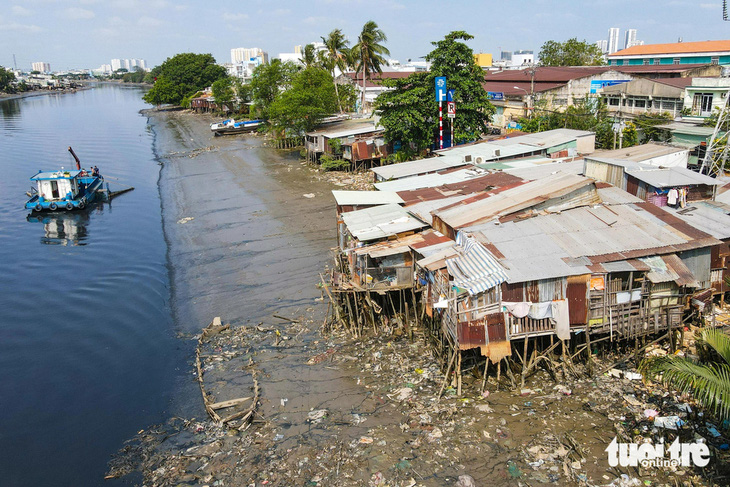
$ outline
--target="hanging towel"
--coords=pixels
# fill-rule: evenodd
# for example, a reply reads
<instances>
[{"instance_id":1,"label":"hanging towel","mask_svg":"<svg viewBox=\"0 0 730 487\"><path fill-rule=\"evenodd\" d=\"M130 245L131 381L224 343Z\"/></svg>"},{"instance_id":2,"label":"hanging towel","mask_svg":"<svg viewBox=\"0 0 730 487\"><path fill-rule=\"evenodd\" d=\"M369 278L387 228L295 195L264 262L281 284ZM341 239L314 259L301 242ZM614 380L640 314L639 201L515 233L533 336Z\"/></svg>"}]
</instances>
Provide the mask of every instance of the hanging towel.
<instances>
[{"instance_id":1,"label":"hanging towel","mask_svg":"<svg viewBox=\"0 0 730 487\"><path fill-rule=\"evenodd\" d=\"M523 318L529 314L531 303L527 302L504 302L503 300L502 304L508 312L516 318Z\"/></svg>"},{"instance_id":2,"label":"hanging towel","mask_svg":"<svg viewBox=\"0 0 730 487\"><path fill-rule=\"evenodd\" d=\"M531 305L529 315L528 313L529 318L536 319L543 319L552 317L551 306L551 301L545 301L547 302L534 303Z\"/></svg>"},{"instance_id":3,"label":"hanging towel","mask_svg":"<svg viewBox=\"0 0 730 487\"><path fill-rule=\"evenodd\" d=\"M558 300L550 303L551 307L552 317L551 321L554 322L557 337L562 340L570 340L570 330L569 311L568 300Z\"/></svg>"},{"instance_id":4,"label":"hanging towel","mask_svg":"<svg viewBox=\"0 0 730 487\"><path fill-rule=\"evenodd\" d=\"M676 205L679 194L677 190L673 187L668 193L668 197L667 202L670 205Z\"/></svg>"}]
</instances>

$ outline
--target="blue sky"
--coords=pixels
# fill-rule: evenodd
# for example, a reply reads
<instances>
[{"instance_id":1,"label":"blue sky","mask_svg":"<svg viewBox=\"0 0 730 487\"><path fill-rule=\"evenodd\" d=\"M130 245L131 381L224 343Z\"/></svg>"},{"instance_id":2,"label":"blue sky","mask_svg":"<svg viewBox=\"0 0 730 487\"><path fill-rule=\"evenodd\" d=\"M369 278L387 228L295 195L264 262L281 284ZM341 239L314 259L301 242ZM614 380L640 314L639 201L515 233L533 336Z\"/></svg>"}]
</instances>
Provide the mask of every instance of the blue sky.
<instances>
[{"instance_id":1,"label":"blue sky","mask_svg":"<svg viewBox=\"0 0 730 487\"><path fill-rule=\"evenodd\" d=\"M33 61L49 61L53 70L97 67L115 58L144 58L151 67L180 52L212 53L219 62L229 62L231 47L261 47L274 57L280 52L292 52L294 45L315 41L335 28L340 28L354 42L365 21L374 20L387 35L391 57L404 62L410 58L415 60L429 52L433 42L453 30L464 30L476 37L469 43L475 52L490 52L496 55L501 50L533 49L536 54L546 40L562 41L572 37L592 42L606 38L609 27L621 28L621 44L626 28L637 28L637 38L648 43L676 42L679 36L686 41L730 39L730 22L722 21L722 0L680 0L658 1L614 0L608 2L556 0L473 1L343 0L271 1L256 0L205 2L199 1L131 0L0 0L0 66L12 67L14 53L19 68L29 69Z\"/></svg>"}]
</instances>

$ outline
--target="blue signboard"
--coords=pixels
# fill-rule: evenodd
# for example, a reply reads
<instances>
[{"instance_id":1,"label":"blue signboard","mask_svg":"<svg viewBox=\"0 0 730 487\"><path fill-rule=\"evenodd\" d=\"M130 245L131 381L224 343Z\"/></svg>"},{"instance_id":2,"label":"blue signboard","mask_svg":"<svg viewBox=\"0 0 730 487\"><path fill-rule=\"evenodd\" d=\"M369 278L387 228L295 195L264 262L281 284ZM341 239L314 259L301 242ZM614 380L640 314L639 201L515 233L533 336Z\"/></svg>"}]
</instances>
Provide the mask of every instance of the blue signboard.
<instances>
[{"instance_id":1,"label":"blue signboard","mask_svg":"<svg viewBox=\"0 0 730 487\"><path fill-rule=\"evenodd\" d=\"M593 94L597 93L597 90L601 89L608 86L612 86L630 81L631 80L592 80L590 84L590 93Z\"/></svg>"},{"instance_id":2,"label":"blue signboard","mask_svg":"<svg viewBox=\"0 0 730 487\"><path fill-rule=\"evenodd\" d=\"M502 101L504 100L504 96L503 92L487 92L487 97L489 100Z\"/></svg>"},{"instance_id":3,"label":"blue signboard","mask_svg":"<svg viewBox=\"0 0 730 487\"><path fill-rule=\"evenodd\" d=\"M451 89L447 90L447 102L453 102L454 100L453 98L455 91L454 89Z\"/></svg>"},{"instance_id":4,"label":"blue signboard","mask_svg":"<svg viewBox=\"0 0 730 487\"><path fill-rule=\"evenodd\" d=\"M436 101L446 101L446 90L447 92L446 83L446 77L435 77L435 87Z\"/></svg>"}]
</instances>

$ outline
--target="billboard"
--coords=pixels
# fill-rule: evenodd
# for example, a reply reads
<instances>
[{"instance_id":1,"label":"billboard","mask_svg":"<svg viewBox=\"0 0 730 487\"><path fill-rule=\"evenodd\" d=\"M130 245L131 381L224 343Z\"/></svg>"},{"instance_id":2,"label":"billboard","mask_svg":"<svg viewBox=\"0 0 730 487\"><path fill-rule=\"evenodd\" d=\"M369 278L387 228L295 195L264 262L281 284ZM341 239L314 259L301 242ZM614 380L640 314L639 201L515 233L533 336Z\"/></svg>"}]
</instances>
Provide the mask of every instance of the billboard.
<instances>
[{"instance_id":1,"label":"billboard","mask_svg":"<svg viewBox=\"0 0 730 487\"><path fill-rule=\"evenodd\" d=\"M590 89L589 93L596 94L598 90L608 86L619 85L617 84L626 83L632 80L592 80L590 85Z\"/></svg>"}]
</instances>

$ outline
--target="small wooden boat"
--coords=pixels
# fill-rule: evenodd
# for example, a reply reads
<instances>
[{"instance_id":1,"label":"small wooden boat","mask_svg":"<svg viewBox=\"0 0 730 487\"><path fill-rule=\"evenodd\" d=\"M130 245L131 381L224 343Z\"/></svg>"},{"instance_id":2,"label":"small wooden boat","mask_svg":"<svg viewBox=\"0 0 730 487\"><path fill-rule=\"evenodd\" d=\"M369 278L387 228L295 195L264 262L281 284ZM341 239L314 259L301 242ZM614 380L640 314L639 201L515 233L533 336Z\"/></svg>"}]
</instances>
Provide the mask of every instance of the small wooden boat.
<instances>
[{"instance_id":1,"label":"small wooden boat","mask_svg":"<svg viewBox=\"0 0 730 487\"><path fill-rule=\"evenodd\" d=\"M221 122L213 123L210 126L212 132L216 135L220 135L235 134L249 132L256 130L263 122L260 120L235 121L234 119L228 119Z\"/></svg>"},{"instance_id":2,"label":"small wooden boat","mask_svg":"<svg viewBox=\"0 0 730 487\"><path fill-rule=\"evenodd\" d=\"M104 180L95 166L92 170L83 169L71 146L68 149L76 160L77 169L73 170L40 171L29 179L37 183L37 187L31 189L30 198L25 204L25 208L37 212L46 211L83 209L97 198L97 193L102 187Z\"/></svg>"}]
</instances>

